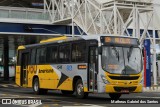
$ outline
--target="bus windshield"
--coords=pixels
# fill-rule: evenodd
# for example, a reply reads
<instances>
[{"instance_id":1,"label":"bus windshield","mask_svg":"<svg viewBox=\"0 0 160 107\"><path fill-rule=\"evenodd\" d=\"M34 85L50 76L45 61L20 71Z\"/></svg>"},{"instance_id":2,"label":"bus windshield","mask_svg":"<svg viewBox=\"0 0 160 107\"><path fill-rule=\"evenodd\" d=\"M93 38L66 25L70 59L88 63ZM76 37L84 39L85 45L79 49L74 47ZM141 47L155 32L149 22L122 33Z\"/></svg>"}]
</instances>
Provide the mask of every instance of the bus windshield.
<instances>
[{"instance_id":1,"label":"bus windshield","mask_svg":"<svg viewBox=\"0 0 160 107\"><path fill-rule=\"evenodd\" d=\"M142 71L142 65L141 52L139 48L138 47L134 48L136 47L123 47L107 46L103 46L102 49L102 66L103 70L104 70L110 73L117 74L129 75L130 74L136 74Z\"/></svg>"}]
</instances>

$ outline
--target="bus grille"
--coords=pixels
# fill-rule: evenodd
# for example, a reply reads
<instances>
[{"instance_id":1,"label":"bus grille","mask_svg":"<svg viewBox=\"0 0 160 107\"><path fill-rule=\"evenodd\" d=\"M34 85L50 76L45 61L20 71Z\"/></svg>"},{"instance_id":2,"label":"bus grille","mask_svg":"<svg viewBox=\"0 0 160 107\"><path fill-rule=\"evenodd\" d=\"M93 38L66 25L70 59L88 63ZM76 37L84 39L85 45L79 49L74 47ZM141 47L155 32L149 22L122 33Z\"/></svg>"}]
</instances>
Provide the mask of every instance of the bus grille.
<instances>
[{"instance_id":1,"label":"bus grille","mask_svg":"<svg viewBox=\"0 0 160 107\"><path fill-rule=\"evenodd\" d=\"M127 91L131 92L135 91L137 87L114 87L114 90L118 92L121 92L123 90L129 90Z\"/></svg>"},{"instance_id":2,"label":"bus grille","mask_svg":"<svg viewBox=\"0 0 160 107\"><path fill-rule=\"evenodd\" d=\"M132 76L134 77L128 76L109 76L111 79L116 80L136 80L140 77L138 76Z\"/></svg>"}]
</instances>

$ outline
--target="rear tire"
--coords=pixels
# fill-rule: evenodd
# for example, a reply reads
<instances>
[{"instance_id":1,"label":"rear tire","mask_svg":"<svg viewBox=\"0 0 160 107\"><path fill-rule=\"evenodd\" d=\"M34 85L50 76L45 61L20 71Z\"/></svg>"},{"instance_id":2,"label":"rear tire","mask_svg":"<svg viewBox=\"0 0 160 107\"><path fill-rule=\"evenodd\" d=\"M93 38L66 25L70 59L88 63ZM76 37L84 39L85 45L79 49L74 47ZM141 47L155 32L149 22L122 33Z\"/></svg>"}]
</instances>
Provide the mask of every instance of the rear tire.
<instances>
[{"instance_id":1,"label":"rear tire","mask_svg":"<svg viewBox=\"0 0 160 107\"><path fill-rule=\"evenodd\" d=\"M118 100L121 96L121 93L109 93L110 98L114 100Z\"/></svg>"},{"instance_id":2,"label":"rear tire","mask_svg":"<svg viewBox=\"0 0 160 107\"><path fill-rule=\"evenodd\" d=\"M71 95L75 92L73 91L71 91L61 90L62 94L67 95Z\"/></svg>"},{"instance_id":3,"label":"rear tire","mask_svg":"<svg viewBox=\"0 0 160 107\"><path fill-rule=\"evenodd\" d=\"M37 78L35 78L33 82L33 87L32 85L33 89L33 90L36 95L47 94L48 90L46 89L42 89L40 88L39 79Z\"/></svg>"},{"instance_id":4,"label":"rear tire","mask_svg":"<svg viewBox=\"0 0 160 107\"><path fill-rule=\"evenodd\" d=\"M79 79L76 83L75 91L76 93L76 97L79 98L84 98L88 97L88 93L84 92L84 87L81 79Z\"/></svg>"}]
</instances>

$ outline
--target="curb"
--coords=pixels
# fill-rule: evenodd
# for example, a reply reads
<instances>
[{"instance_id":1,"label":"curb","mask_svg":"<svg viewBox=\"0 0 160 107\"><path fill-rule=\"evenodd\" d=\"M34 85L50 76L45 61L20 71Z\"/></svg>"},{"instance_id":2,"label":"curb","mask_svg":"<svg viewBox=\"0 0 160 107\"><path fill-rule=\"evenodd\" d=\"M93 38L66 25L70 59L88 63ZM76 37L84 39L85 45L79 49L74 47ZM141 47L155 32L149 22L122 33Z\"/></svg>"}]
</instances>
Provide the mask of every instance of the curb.
<instances>
[{"instance_id":1,"label":"curb","mask_svg":"<svg viewBox=\"0 0 160 107\"><path fill-rule=\"evenodd\" d=\"M160 92L160 86L153 86L151 87L143 87L143 92Z\"/></svg>"}]
</instances>

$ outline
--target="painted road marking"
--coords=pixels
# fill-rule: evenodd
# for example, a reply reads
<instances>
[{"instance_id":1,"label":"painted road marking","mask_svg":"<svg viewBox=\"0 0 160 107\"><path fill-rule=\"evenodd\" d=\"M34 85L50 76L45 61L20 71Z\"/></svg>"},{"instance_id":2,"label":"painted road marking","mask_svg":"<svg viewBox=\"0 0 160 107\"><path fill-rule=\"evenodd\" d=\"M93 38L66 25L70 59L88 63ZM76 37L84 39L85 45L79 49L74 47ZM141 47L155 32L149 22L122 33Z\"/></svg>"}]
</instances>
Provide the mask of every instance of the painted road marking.
<instances>
[{"instance_id":1,"label":"painted road marking","mask_svg":"<svg viewBox=\"0 0 160 107\"><path fill-rule=\"evenodd\" d=\"M22 97L19 95L10 95L16 97Z\"/></svg>"},{"instance_id":2,"label":"painted road marking","mask_svg":"<svg viewBox=\"0 0 160 107\"><path fill-rule=\"evenodd\" d=\"M3 87L7 87L9 86L2 84L4 85L0 85Z\"/></svg>"},{"instance_id":3,"label":"painted road marking","mask_svg":"<svg viewBox=\"0 0 160 107\"><path fill-rule=\"evenodd\" d=\"M14 85L10 85L14 87L18 87L20 86Z\"/></svg>"},{"instance_id":4,"label":"painted road marking","mask_svg":"<svg viewBox=\"0 0 160 107\"><path fill-rule=\"evenodd\" d=\"M5 96L8 94L0 94L0 95Z\"/></svg>"},{"instance_id":5,"label":"painted road marking","mask_svg":"<svg viewBox=\"0 0 160 107\"><path fill-rule=\"evenodd\" d=\"M49 107L49 105L45 105L42 107Z\"/></svg>"},{"instance_id":6,"label":"painted road marking","mask_svg":"<svg viewBox=\"0 0 160 107\"><path fill-rule=\"evenodd\" d=\"M59 100L51 100L54 102L62 102ZM49 98L48 100L50 100Z\"/></svg>"},{"instance_id":7,"label":"painted road marking","mask_svg":"<svg viewBox=\"0 0 160 107\"><path fill-rule=\"evenodd\" d=\"M15 84L0 84L0 87L6 87L4 88L9 87L16 87L14 88L18 87L20 87Z\"/></svg>"},{"instance_id":8,"label":"painted road marking","mask_svg":"<svg viewBox=\"0 0 160 107\"><path fill-rule=\"evenodd\" d=\"M61 106L64 107L106 107L108 106L103 106L90 104L83 104L83 106Z\"/></svg>"},{"instance_id":9,"label":"painted road marking","mask_svg":"<svg viewBox=\"0 0 160 107\"><path fill-rule=\"evenodd\" d=\"M6 98L18 98L16 97L24 99L27 98L35 99L34 98L40 99L39 98L41 97L36 96L38 97L26 96L19 95L11 94L0 94L1 97Z\"/></svg>"},{"instance_id":10,"label":"painted road marking","mask_svg":"<svg viewBox=\"0 0 160 107\"><path fill-rule=\"evenodd\" d=\"M135 96L138 98L153 98L160 99L160 97L156 97L144 96Z\"/></svg>"},{"instance_id":11,"label":"painted road marking","mask_svg":"<svg viewBox=\"0 0 160 107\"><path fill-rule=\"evenodd\" d=\"M54 106L59 106L59 104L51 104Z\"/></svg>"}]
</instances>

